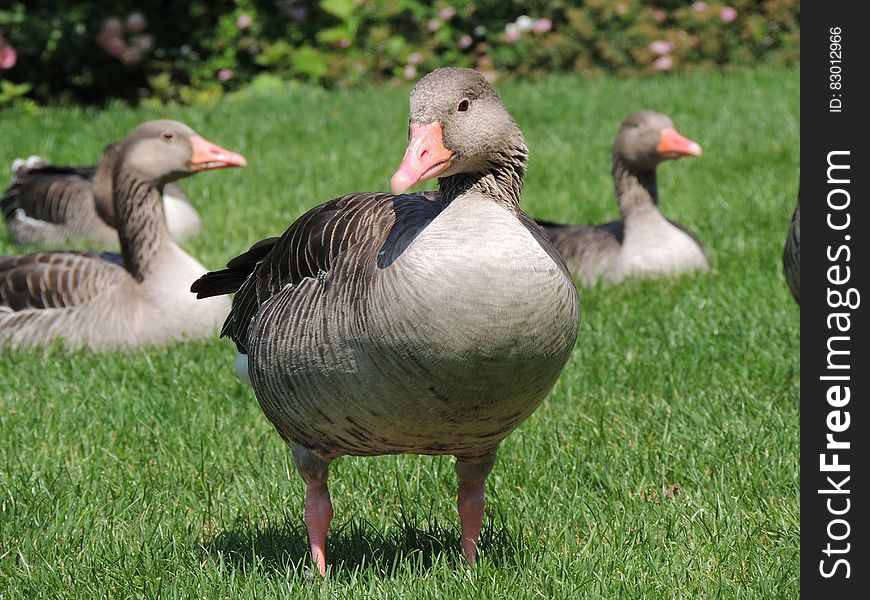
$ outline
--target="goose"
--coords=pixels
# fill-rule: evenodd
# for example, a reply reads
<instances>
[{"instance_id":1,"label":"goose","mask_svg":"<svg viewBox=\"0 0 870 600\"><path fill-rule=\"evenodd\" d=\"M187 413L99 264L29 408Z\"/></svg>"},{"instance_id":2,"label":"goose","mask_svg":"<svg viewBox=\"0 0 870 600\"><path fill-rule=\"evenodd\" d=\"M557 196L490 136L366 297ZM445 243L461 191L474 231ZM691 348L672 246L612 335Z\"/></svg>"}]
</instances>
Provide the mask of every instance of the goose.
<instances>
[{"instance_id":1,"label":"goose","mask_svg":"<svg viewBox=\"0 0 870 600\"><path fill-rule=\"evenodd\" d=\"M428 74L415 85L410 96L409 143L401 165L391 179L392 193L359 193L341 196L311 209L292 224L280 238L265 239L229 263L225 270L205 275L191 286L200 298L237 292L221 334L233 339L262 410L288 445L306 489L304 512L312 559L321 575L326 573L325 539L334 513L327 485L328 465L338 457L407 453L455 456L462 553L469 563L475 562L484 506L484 484L494 464L498 445L537 408L554 384L573 350L578 328L578 294L563 260L519 204L528 155L523 135L494 90L479 73L469 69L443 68ZM409 187L438 176L440 194L405 194Z\"/></svg>"},{"instance_id":2,"label":"goose","mask_svg":"<svg viewBox=\"0 0 870 600\"><path fill-rule=\"evenodd\" d=\"M146 344L165 344L181 338L213 336L230 310L227 298L215 298L201 304L188 292L189 282L207 271L169 237L160 191L167 183L203 170L245 165L245 159L202 138L181 122L157 119L136 127L119 145L111 175L121 254L86 252L44 252L13 256L0 256L0 348L49 345L59 341L71 348L86 347L96 351L131 348Z\"/></svg>"},{"instance_id":3,"label":"goose","mask_svg":"<svg viewBox=\"0 0 870 600\"><path fill-rule=\"evenodd\" d=\"M667 115L649 110L633 112L622 123L613 146L612 170L617 200L623 220L595 226L576 226L538 220L548 237L565 259L574 277L581 286L590 287L601 281L618 284L628 277L653 277L695 271L706 271L710 265L700 240L683 226L666 218L659 210L655 168L664 160L700 155L702 150L699 144L682 136Z\"/></svg>"},{"instance_id":4,"label":"goose","mask_svg":"<svg viewBox=\"0 0 870 600\"><path fill-rule=\"evenodd\" d=\"M800 198L793 214L785 244L782 258L785 278L790 290L797 303L800 304Z\"/></svg>"},{"instance_id":5,"label":"goose","mask_svg":"<svg viewBox=\"0 0 870 600\"><path fill-rule=\"evenodd\" d=\"M17 159L12 164L13 181L0 200L0 209L6 222L10 237L16 243L23 245L41 244L53 246L81 241L86 241L100 248L117 248L118 242L111 187L112 181L112 165L121 144L113 143L105 148L97 165L84 167L50 165L40 156L32 156L25 160ZM202 228L201 218L191 204L185 192L177 182L168 182L163 189L164 211L170 234L177 243L197 236Z\"/></svg>"}]
</instances>

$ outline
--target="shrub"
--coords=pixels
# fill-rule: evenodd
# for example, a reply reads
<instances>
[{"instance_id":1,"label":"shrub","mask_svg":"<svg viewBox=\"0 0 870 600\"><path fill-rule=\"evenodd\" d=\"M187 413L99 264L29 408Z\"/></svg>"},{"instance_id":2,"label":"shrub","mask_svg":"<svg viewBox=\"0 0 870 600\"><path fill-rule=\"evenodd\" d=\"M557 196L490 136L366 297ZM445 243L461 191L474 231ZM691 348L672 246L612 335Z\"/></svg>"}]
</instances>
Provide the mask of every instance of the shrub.
<instances>
[{"instance_id":1,"label":"shrub","mask_svg":"<svg viewBox=\"0 0 870 600\"><path fill-rule=\"evenodd\" d=\"M35 3L15 2L0 10L0 79L5 79L6 103L28 96L42 102L62 101L96 102L115 97L130 100L146 97L159 101L206 102L228 90L277 78L303 80L327 86L351 86L370 81L411 80L439 65L475 66L492 78L500 76L530 77L553 71L608 72L631 74L719 68L756 62L793 63L799 60L799 0L730 0L690 3L674 0L535 0L531 2L481 0L471 3L448 0L194 0L186 3L173 0L98 0L86 3L45 0Z\"/></svg>"}]
</instances>

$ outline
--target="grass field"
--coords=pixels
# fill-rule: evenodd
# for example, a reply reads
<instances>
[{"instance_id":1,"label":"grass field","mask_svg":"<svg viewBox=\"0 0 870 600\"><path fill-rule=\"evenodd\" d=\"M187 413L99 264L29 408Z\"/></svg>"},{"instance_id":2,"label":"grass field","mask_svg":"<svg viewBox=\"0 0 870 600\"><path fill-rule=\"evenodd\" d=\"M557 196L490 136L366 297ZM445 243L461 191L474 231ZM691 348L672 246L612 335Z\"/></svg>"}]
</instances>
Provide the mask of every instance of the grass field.
<instances>
[{"instance_id":1,"label":"grass field","mask_svg":"<svg viewBox=\"0 0 870 600\"><path fill-rule=\"evenodd\" d=\"M232 371L233 345L225 339L102 356L58 351L0 353L0 598L110 597L211 598L325 597L334 598L794 598L799 592L799 312L781 276L780 252L799 185L799 73L795 70L762 70L743 73L632 80L555 77L539 82L496 86L527 137L532 159L523 200L526 211L542 218L581 223L615 219L608 150L621 119L644 106L670 113L680 131L703 145L703 157L665 164L658 173L663 212L701 234L715 267L707 275L582 291L580 333L575 352L551 396L505 443L487 486L488 502L480 563L469 569L460 561L452 459L442 457L343 458L332 465L330 482L336 513L328 546L331 574L324 580L306 577L307 547L301 513L303 488L284 445ZM386 189L406 144L407 89L334 92L298 87L277 93L231 98L211 108L182 108L167 115L115 106L104 109L49 109L36 116L0 113L0 165L33 153L71 164L95 160L102 146L147 118L170 116L186 121L211 141L247 155L250 167L188 178L186 188L203 215L206 233L186 247L207 266L218 267L260 237L279 234L305 209L347 191ZM0 233L0 253L20 252Z\"/></svg>"}]
</instances>

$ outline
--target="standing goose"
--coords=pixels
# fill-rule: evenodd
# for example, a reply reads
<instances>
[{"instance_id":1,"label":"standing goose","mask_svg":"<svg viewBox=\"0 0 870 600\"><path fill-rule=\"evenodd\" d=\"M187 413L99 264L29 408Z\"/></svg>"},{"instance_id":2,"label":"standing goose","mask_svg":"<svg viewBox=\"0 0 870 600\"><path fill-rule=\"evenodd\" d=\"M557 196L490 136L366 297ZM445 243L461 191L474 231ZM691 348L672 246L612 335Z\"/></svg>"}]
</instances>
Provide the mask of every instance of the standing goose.
<instances>
[{"instance_id":1,"label":"standing goose","mask_svg":"<svg viewBox=\"0 0 870 600\"><path fill-rule=\"evenodd\" d=\"M0 207L11 238L18 244L35 244L56 245L84 240L102 247L117 247L118 239L112 193L112 168L121 144L113 143L106 147L98 164L91 167L51 166L39 157L33 156L25 161L18 159L13 163L13 182L0 200ZM163 193L164 212L170 234L178 242L199 235L202 227L201 219L179 184L171 182L166 184Z\"/></svg>"},{"instance_id":2,"label":"standing goose","mask_svg":"<svg viewBox=\"0 0 870 600\"><path fill-rule=\"evenodd\" d=\"M69 347L88 347L96 351L170 342L183 337L207 337L216 330L229 311L229 302L221 297L199 304L187 289L189 282L207 271L170 238L164 217L160 191L167 183L200 171L246 164L243 157L208 142L182 123L160 119L139 125L120 143L111 173L121 255L90 252L52 252L0 257L0 346L38 346L61 340Z\"/></svg>"},{"instance_id":3,"label":"standing goose","mask_svg":"<svg viewBox=\"0 0 870 600\"><path fill-rule=\"evenodd\" d=\"M623 220L596 226L576 226L538 221L553 244L562 255L576 280L583 286L592 286L601 281L619 283L627 277L651 277L708 269L709 263L701 243L695 235L677 223L664 217L658 207L656 168L663 160L701 155L701 146L677 133L670 118L662 113L644 110L633 113L623 121L613 146L612 170L617 200Z\"/></svg>"},{"instance_id":4,"label":"standing goose","mask_svg":"<svg viewBox=\"0 0 870 600\"><path fill-rule=\"evenodd\" d=\"M783 254L783 265L785 277L788 285L796 301L800 304L800 197L793 214L785 244Z\"/></svg>"},{"instance_id":5,"label":"standing goose","mask_svg":"<svg viewBox=\"0 0 870 600\"><path fill-rule=\"evenodd\" d=\"M484 484L501 441L533 412L549 392L571 354L577 333L579 308L576 290L562 259L519 205L528 152L521 132L490 85L473 70L449 68L436 70L417 82L410 99L410 141L402 163L391 182L393 193L359 193L336 198L305 213L281 237L262 241L229 263L227 270L206 275L191 287L201 297L238 291L222 333L235 341L263 411L292 450L296 466L306 484L305 517L312 555L321 575L326 573L325 541L333 510L327 486L328 464L337 457L409 453L456 456L462 553L473 564L484 507ZM439 176L440 195L403 193L412 185Z\"/></svg>"}]
</instances>

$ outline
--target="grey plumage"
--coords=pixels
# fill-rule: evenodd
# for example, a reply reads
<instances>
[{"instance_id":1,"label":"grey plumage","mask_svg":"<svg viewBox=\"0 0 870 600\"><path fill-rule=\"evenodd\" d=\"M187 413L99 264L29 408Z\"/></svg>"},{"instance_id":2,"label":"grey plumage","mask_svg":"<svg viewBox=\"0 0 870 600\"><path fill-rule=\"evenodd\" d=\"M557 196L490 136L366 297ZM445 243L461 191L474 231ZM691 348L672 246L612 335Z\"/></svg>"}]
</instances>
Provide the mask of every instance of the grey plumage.
<instances>
[{"instance_id":1,"label":"grey plumage","mask_svg":"<svg viewBox=\"0 0 870 600\"><path fill-rule=\"evenodd\" d=\"M786 281L796 301L800 304L800 199L793 214L784 247L783 256L783 267Z\"/></svg>"},{"instance_id":2,"label":"grey plumage","mask_svg":"<svg viewBox=\"0 0 870 600\"><path fill-rule=\"evenodd\" d=\"M577 226L538 220L541 226L553 244L564 258L575 279L582 285L591 286L601 281L618 284L627 277L651 277L693 271L706 271L709 267L707 256L698 237L678 223L664 217L659 210L656 168L665 159L700 154L700 146L678 135L669 116L651 111L637 111L623 121L613 147L612 172L617 201L623 220L596 226Z\"/></svg>"},{"instance_id":3,"label":"grey plumage","mask_svg":"<svg viewBox=\"0 0 870 600\"><path fill-rule=\"evenodd\" d=\"M498 444L535 410L551 388L571 353L577 332L578 303L576 290L561 258L535 224L518 207L527 154L522 135L493 90L478 74L464 69L435 70L416 85L411 102L411 125L442 134L451 158L424 171L430 174L441 168L440 194L361 193L343 196L312 209L296 221L280 239L272 239L231 262L227 270L204 276L191 288L204 296L240 286L223 330L248 357L248 373L263 411L292 449L297 466L307 485L306 515L313 555L324 573L323 542L332 511L325 485L328 462L342 455L372 455L396 453L451 454L457 457L464 553L472 561L483 503L483 482L492 466ZM455 112L461 99L470 100L467 111Z\"/></svg>"},{"instance_id":4,"label":"grey plumage","mask_svg":"<svg viewBox=\"0 0 870 600\"><path fill-rule=\"evenodd\" d=\"M184 284L206 270L174 243L169 235L163 213L161 189L167 182L191 173L200 167L193 163L193 140L200 139L185 125L172 121L152 121L139 126L119 146L109 174L113 181L113 217L117 225L122 254L87 252L50 252L0 257L0 347L37 346L60 341L70 347L86 347L96 350L133 347L151 343L165 343L185 337L200 337L213 334L230 307L226 299L215 299L205 304L196 303Z\"/></svg>"}]
</instances>

